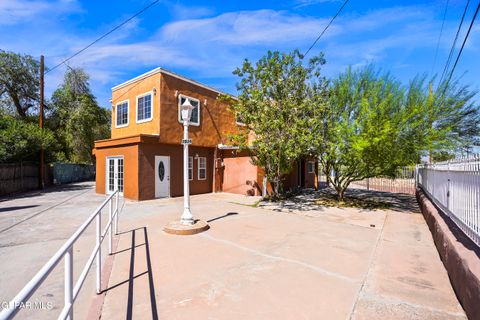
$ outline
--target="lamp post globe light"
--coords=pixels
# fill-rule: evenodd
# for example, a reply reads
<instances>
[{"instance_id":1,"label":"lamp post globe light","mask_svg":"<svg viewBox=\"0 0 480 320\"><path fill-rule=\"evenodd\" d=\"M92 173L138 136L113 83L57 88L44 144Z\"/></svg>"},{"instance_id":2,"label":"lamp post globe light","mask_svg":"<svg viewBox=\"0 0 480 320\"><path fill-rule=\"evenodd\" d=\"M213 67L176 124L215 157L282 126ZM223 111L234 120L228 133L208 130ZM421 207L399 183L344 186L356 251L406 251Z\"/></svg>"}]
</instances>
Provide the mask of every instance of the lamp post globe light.
<instances>
[{"instance_id":1,"label":"lamp post globe light","mask_svg":"<svg viewBox=\"0 0 480 320\"><path fill-rule=\"evenodd\" d=\"M184 209L183 213L181 217L181 223L185 225L190 225L194 224L194 220L190 208L189 180L188 172L189 149L188 128L192 113L192 111L194 108L191 104L189 99L187 97L181 106L181 116L183 123L183 138L182 142L183 146L183 161L184 169L183 167L184 185Z\"/></svg>"},{"instance_id":2,"label":"lamp post globe light","mask_svg":"<svg viewBox=\"0 0 480 320\"><path fill-rule=\"evenodd\" d=\"M184 209L180 221L172 221L164 227L164 231L168 233L183 235L195 234L209 229L209 225L204 221L194 219L190 209L190 201L188 168L189 154L189 145L191 141L188 137L188 128L192 114L194 108L187 97L181 106L181 118L184 128L182 141L183 147L183 175L184 179L183 183L184 187Z\"/></svg>"}]
</instances>

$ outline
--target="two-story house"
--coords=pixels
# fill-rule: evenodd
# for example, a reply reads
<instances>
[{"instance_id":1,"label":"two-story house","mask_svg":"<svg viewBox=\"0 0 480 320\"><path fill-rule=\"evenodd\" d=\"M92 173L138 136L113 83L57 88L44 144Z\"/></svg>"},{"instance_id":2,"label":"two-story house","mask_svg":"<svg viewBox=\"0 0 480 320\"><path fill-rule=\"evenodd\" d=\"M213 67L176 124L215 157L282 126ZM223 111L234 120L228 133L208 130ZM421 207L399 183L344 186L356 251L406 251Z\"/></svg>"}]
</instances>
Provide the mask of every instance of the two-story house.
<instances>
[{"instance_id":1,"label":"two-story house","mask_svg":"<svg viewBox=\"0 0 480 320\"><path fill-rule=\"evenodd\" d=\"M127 198L140 200L183 195L183 155L182 150L183 127L180 118L180 105L188 98L194 107L189 128L189 135L191 139L189 163L189 177L191 194L196 194L222 191L250 195L257 195L262 193L262 171L251 163L248 152L240 151L234 146L228 146L227 138L229 134L243 129L229 109L227 104L217 97L225 93L162 68L157 68L112 88L112 126L110 139L96 141L94 151L96 158L96 192L101 193L110 193L118 188ZM317 187L318 182L316 161L297 161L295 170L286 179L288 186Z\"/></svg>"}]
</instances>

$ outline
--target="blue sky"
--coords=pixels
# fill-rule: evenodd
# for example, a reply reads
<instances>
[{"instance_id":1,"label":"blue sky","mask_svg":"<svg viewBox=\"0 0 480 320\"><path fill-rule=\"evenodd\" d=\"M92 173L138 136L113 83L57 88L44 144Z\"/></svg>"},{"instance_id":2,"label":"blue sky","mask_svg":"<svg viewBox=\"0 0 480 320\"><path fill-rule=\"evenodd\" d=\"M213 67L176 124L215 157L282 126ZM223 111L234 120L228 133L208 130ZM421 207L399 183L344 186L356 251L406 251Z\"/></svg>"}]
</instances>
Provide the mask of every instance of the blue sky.
<instances>
[{"instance_id":1,"label":"blue sky","mask_svg":"<svg viewBox=\"0 0 480 320\"><path fill-rule=\"evenodd\" d=\"M111 87L158 66L166 68L230 93L235 93L236 76L232 76L233 69L241 64L245 57L255 61L268 50L290 51L297 48L305 52L343 2L332 0L246 1L228 1L161 1L139 17L69 62L70 66L82 67L90 74L92 89L102 106L108 107L111 94ZM445 1L369 1L351 0L344 10L311 53L325 52L327 63L323 68L325 76L335 76L349 65L359 66L373 62L406 82L418 73L432 72L435 50L441 26ZM0 49L39 56L44 53L47 66L53 66L147 5L153 0L82 1L73 0L0 0ZM480 21L476 22L455 74L478 90L480 86ZM442 72L466 0L450 0L442 38L434 72ZM46 90L48 97L61 81L65 70L63 65L46 76ZM476 3L472 3L468 14L467 23L471 20Z\"/></svg>"}]
</instances>

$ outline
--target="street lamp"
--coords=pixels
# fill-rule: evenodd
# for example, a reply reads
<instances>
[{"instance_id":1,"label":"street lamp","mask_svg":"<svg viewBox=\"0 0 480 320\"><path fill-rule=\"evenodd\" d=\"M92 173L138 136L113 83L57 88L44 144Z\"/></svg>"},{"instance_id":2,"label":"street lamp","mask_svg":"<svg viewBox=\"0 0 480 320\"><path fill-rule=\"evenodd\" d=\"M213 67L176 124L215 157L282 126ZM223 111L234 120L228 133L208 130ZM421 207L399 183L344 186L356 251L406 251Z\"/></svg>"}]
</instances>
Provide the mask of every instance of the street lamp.
<instances>
[{"instance_id":1,"label":"street lamp","mask_svg":"<svg viewBox=\"0 0 480 320\"><path fill-rule=\"evenodd\" d=\"M184 168L183 172L184 178L184 209L180 220L173 221L169 223L164 227L164 231L171 234L184 235L189 235L198 233L209 229L208 223L199 219L194 220L190 208L189 180L188 173L189 149L188 147L191 141L188 137L188 128L194 107L193 107L188 98L181 104L181 119L183 124L184 132L182 141L183 147L183 160Z\"/></svg>"},{"instance_id":2,"label":"street lamp","mask_svg":"<svg viewBox=\"0 0 480 320\"><path fill-rule=\"evenodd\" d=\"M184 166L183 170L184 182L184 209L183 213L181 217L181 223L185 225L190 225L194 224L194 220L190 208L189 180L188 173L189 152L188 147L191 141L188 137L188 128L192 113L192 111L194 108L191 104L189 99L187 97L181 106L181 117L183 122L184 134L182 142L183 146L183 162Z\"/></svg>"}]
</instances>

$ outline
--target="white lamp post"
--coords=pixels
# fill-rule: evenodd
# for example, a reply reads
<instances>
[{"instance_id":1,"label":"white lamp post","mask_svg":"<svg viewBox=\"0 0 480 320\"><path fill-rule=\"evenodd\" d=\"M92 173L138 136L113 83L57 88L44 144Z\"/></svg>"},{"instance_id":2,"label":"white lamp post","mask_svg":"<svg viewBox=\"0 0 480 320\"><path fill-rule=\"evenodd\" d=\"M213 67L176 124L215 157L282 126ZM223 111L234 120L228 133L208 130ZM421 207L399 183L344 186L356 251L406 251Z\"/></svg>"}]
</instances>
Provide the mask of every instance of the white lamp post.
<instances>
[{"instance_id":1,"label":"white lamp post","mask_svg":"<svg viewBox=\"0 0 480 320\"><path fill-rule=\"evenodd\" d=\"M171 234L184 235L189 235L198 233L209 229L208 223L200 219L194 220L194 219L190 210L189 185L188 168L189 152L188 147L191 141L188 137L188 128L192 113L194 108L191 104L189 99L187 98L181 106L181 118L183 122L184 134L182 142L183 146L184 168L184 209L180 221L176 220L169 223L164 227L164 231Z\"/></svg>"},{"instance_id":2,"label":"white lamp post","mask_svg":"<svg viewBox=\"0 0 480 320\"><path fill-rule=\"evenodd\" d=\"M188 128L192 113L192 111L194 108L191 104L189 99L187 98L181 106L181 116L183 122L184 134L182 142L183 146L183 156L184 168L183 172L184 178L184 209L183 213L181 217L181 223L185 225L190 225L194 224L194 220L190 208L189 180L188 172L189 152L189 145L191 141L188 137Z\"/></svg>"}]
</instances>

